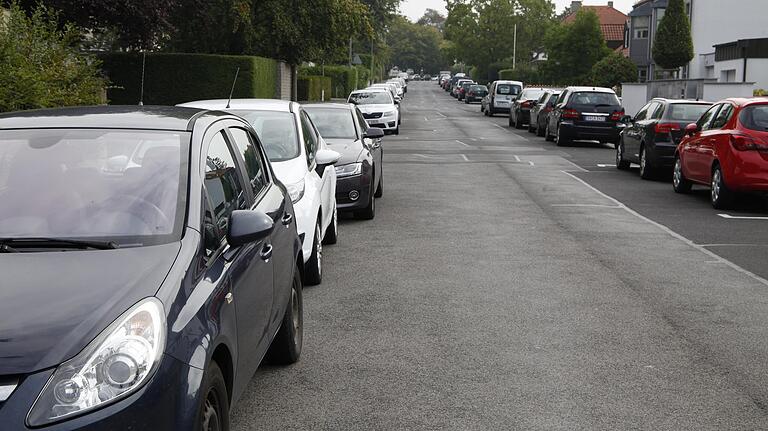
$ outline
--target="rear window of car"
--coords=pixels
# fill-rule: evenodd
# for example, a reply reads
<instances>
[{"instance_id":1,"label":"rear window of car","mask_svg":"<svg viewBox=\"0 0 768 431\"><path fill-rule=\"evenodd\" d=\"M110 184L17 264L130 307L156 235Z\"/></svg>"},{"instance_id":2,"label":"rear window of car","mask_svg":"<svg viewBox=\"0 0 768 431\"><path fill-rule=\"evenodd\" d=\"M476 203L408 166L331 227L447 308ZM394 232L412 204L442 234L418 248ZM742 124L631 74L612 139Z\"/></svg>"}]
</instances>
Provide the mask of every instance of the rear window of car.
<instances>
[{"instance_id":1,"label":"rear window of car","mask_svg":"<svg viewBox=\"0 0 768 431\"><path fill-rule=\"evenodd\" d=\"M766 132L768 131L768 105L757 105L753 106L748 106L742 110L739 116L739 120L743 126L751 130Z\"/></svg>"},{"instance_id":2,"label":"rear window of car","mask_svg":"<svg viewBox=\"0 0 768 431\"><path fill-rule=\"evenodd\" d=\"M667 113L667 119L675 121L692 123L698 121L701 116L709 109L711 105L693 104L671 104Z\"/></svg>"},{"instance_id":3,"label":"rear window of car","mask_svg":"<svg viewBox=\"0 0 768 431\"><path fill-rule=\"evenodd\" d=\"M520 86L509 84L498 84L496 90L496 94L503 95L516 95L520 94L521 90L522 90Z\"/></svg>"},{"instance_id":4,"label":"rear window of car","mask_svg":"<svg viewBox=\"0 0 768 431\"><path fill-rule=\"evenodd\" d=\"M545 90L535 90L525 89L521 95L521 99L526 100L537 100L544 94Z\"/></svg>"},{"instance_id":5,"label":"rear window of car","mask_svg":"<svg viewBox=\"0 0 768 431\"><path fill-rule=\"evenodd\" d=\"M478 85L472 85L470 88L471 91L480 92L487 92L487 88L486 86Z\"/></svg>"},{"instance_id":6,"label":"rear window of car","mask_svg":"<svg viewBox=\"0 0 768 431\"><path fill-rule=\"evenodd\" d=\"M620 103L616 95L612 93L596 92L574 92L569 101L569 105L594 106L618 106Z\"/></svg>"}]
</instances>

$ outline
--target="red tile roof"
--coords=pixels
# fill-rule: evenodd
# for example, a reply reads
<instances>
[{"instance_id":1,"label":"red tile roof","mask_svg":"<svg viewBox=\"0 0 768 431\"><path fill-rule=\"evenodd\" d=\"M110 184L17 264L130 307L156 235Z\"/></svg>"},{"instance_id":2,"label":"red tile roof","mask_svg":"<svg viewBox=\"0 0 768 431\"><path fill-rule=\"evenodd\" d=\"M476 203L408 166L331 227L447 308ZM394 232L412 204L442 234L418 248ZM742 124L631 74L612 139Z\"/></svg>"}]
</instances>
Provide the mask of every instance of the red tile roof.
<instances>
[{"instance_id":1,"label":"red tile roof","mask_svg":"<svg viewBox=\"0 0 768 431\"><path fill-rule=\"evenodd\" d=\"M606 41L624 41L624 36L625 24L602 24L601 27L602 32Z\"/></svg>"},{"instance_id":2,"label":"red tile roof","mask_svg":"<svg viewBox=\"0 0 768 431\"><path fill-rule=\"evenodd\" d=\"M586 5L581 7L581 9L592 11L596 13L600 21L601 25L619 24L624 25L629 17L613 7L605 6L598 6ZM569 23L575 20L575 12L565 17L564 22Z\"/></svg>"}]
</instances>

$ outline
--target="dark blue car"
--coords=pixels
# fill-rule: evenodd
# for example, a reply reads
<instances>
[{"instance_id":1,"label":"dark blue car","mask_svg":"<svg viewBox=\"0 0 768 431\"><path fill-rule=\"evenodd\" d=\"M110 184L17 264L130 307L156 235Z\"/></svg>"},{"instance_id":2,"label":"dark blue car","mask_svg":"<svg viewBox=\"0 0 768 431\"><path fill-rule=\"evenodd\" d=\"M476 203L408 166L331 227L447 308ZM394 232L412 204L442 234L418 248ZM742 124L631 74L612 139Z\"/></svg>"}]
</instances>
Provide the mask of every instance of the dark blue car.
<instances>
[{"instance_id":1,"label":"dark blue car","mask_svg":"<svg viewBox=\"0 0 768 431\"><path fill-rule=\"evenodd\" d=\"M27 112L0 116L0 387L0 430L227 430L230 410L265 356L274 363L287 364L297 361L302 349L302 260L290 196L275 177L257 137L246 122L230 114L184 108L148 107L100 107Z\"/></svg>"}]
</instances>

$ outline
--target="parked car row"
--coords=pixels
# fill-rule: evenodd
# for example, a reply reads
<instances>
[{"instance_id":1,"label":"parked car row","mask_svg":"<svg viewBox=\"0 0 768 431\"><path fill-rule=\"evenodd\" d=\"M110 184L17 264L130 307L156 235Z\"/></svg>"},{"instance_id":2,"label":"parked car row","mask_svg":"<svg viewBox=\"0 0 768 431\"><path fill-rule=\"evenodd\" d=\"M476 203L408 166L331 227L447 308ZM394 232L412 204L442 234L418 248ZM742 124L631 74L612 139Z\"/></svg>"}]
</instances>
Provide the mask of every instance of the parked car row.
<instances>
[{"instance_id":1,"label":"parked car row","mask_svg":"<svg viewBox=\"0 0 768 431\"><path fill-rule=\"evenodd\" d=\"M303 342L303 286L322 283L324 245L338 242L338 212L348 212L360 219L374 219L376 198L383 195L382 130L372 127L356 104L300 104L284 100L199 100L174 107L92 107L20 112L0 115L0 270L11 289L0 290L0 312L11 325L3 326L0 352L0 419L3 429L161 429L227 430L230 411L264 358L275 364L292 364L300 358ZM371 89L376 96L383 94L393 103L390 89Z\"/></svg>"}]
</instances>

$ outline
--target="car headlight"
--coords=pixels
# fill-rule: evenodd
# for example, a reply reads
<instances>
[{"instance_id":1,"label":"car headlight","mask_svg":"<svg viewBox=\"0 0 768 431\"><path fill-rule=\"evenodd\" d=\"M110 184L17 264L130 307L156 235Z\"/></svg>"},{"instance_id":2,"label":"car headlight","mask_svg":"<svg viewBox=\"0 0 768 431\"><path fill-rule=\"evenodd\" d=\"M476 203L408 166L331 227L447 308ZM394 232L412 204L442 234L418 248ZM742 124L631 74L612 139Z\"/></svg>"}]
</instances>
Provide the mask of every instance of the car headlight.
<instances>
[{"instance_id":1,"label":"car headlight","mask_svg":"<svg viewBox=\"0 0 768 431\"><path fill-rule=\"evenodd\" d=\"M397 115L397 111L388 111L383 114L383 116L388 117Z\"/></svg>"},{"instance_id":2,"label":"car headlight","mask_svg":"<svg viewBox=\"0 0 768 431\"><path fill-rule=\"evenodd\" d=\"M362 172L362 162L355 163L341 166L335 167L337 177L347 177L356 175L360 175Z\"/></svg>"},{"instance_id":3,"label":"car headlight","mask_svg":"<svg viewBox=\"0 0 768 431\"><path fill-rule=\"evenodd\" d=\"M157 298L147 298L131 308L108 327L77 355L59 366L41 392L29 413L27 421L30 426L39 426L98 408L127 396L142 387L157 369L165 347L166 323L162 304Z\"/></svg>"},{"instance_id":4,"label":"car headlight","mask_svg":"<svg viewBox=\"0 0 768 431\"><path fill-rule=\"evenodd\" d=\"M294 204L300 200L303 196L305 192L305 183L303 179L297 183L291 184L286 184L286 187L291 199Z\"/></svg>"}]
</instances>

